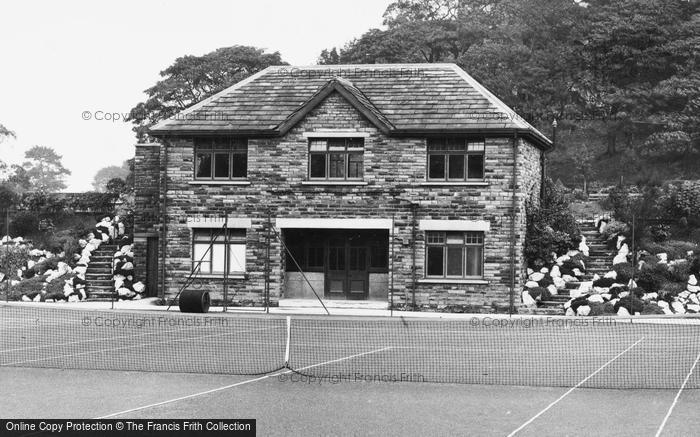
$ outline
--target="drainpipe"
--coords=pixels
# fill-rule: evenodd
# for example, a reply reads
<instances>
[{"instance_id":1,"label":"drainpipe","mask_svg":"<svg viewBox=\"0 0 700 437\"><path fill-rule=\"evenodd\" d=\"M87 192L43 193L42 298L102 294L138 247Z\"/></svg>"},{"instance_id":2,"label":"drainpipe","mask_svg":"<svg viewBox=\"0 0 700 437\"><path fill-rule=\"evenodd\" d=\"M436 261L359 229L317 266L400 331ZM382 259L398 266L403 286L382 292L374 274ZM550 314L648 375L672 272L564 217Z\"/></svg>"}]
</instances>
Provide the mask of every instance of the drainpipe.
<instances>
[{"instance_id":1,"label":"drainpipe","mask_svg":"<svg viewBox=\"0 0 700 437\"><path fill-rule=\"evenodd\" d=\"M414 203L411 203L412 223L412 309L415 310L416 308L416 300L415 296L417 284L416 265L416 252L417 224L417 209L418 205Z\"/></svg>"},{"instance_id":2,"label":"drainpipe","mask_svg":"<svg viewBox=\"0 0 700 437\"><path fill-rule=\"evenodd\" d=\"M165 265L166 261L167 239L167 182L168 160L168 143L170 142L166 139L163 145L163 162L164 166L162 184L162 191L163 197L161 209L161 221L162 225L161 234L161 272L162 278L160 294L160 298L164 299L166 290L166 267Z\"/></svg>"},{"instance_id":3,"label":"drainpipe","mask_svg":"<svg viewBox=\"0 0 700 437\"><path fill-rule=\"evenodd\" d=\"M516 225L515 225L517 214L517 167L518 145L518 135L515 131L513 139L513 149L512 194L512 209L511 232L511 286L509 304L509 314L512 315L515 309L515 300L514 302L516 281L515 275L516 267Z\"/></svg>"}]
</instances>

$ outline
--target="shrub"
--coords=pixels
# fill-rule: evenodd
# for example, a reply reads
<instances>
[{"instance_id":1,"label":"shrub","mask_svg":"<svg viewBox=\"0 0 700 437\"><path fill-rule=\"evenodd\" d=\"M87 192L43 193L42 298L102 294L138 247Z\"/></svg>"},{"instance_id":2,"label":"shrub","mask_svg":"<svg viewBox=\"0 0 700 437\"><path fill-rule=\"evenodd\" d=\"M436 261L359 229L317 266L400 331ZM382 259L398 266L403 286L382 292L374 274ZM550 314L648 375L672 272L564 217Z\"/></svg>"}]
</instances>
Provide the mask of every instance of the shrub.
<instances>
[{"instance_id":1,"label":"shrub","mask_svg":"<svg viewBox=\"0 0 700 437\"><path fill-rule=\"evenodd\" d=\"M655 303L649 303L645 305L644 304L643 310L642 308L641 314L645 315L664 314L664 311Z\"/></svg>"},{"instance_id":2,"label":"shrub","mask_svg":"<svg viewBox=\"0 0 700 437\"><path fill-rule=\"evenodd\" d=\"M669 267L669 277L670 281L675 282L686 282L690 274L691 267L691 263L686 260L676 263Z\"/></svg>"},{"instance_id":3,"label":"shrub","mask_svg":"<svg viewBox=\"0 0 700 437\"><path fill-rule=\"evenodd\" d=\"M11 235L24 236L34 233L39 229L39 217L35 213L23 211L20 211L15 215L10 224L9 230Z\"/></svg>"},{"instance_id":4,"label":"shrub","mask_svg":"<svg viewBox=\"0 0 700 437\"><path fill-rule=\"evenodd\" d=\"M10 274L10 277L14 277L18 269L19 269L26 264L29 257L29 250L26 246L0 245L0 270L4 273L9 270Z\"/></svg>"},{"instance_id":5,"label":"shrub","mask_svg":"<svg viewBox=\"0 0 700 437\"><path fill-rule=\"evenodd\" d=\"M643 266L637 276L636 281L637 285L649 292L658 292L665 283L669 282L669 278L668 267L664 264L658 264L651 266Z\"/></svg>"},{"instance_id":6,"label":"shrub","mask_svg":"<svg viewBox=\"0 0 700 437\"><path fill-rule=\"evenodd\" d=\"M17 300L21 299L21 296L27 294L34 292L39 292L43 289L43 285L45 282L43 276L38 276L30 279L26 279L21 281L10 288L10 300Z\"/></svg>"},{"instance_id":7,"label":"shrub","mask_svg":"<svg viewBox=\"0 0 700 437\"><path fill-rule=\"evenodd\" d=\"M673 214L680 217L685 217L691 226L700 226L700 180L694 181L684 181L679 185L669 184L668 191Z\"/></svg>"},{"instance_id":8,"label":"shrub","mask_svg":"<svg viewBox=\"0 0 700 437\"><path fill-rule=\"evenodd\" d=\"M604 314L605 312L605 305L604 303L596 302L590 302L589 305L591 309L589 313L589 316L600 316Z\"/></svg>"},{"instance_id":9,"label":"shrub","mask_svg":"<svg viewBox=\"0 0 700 437\"><path fill-rule=\"evenodd\" d=\"M653 254L664 253L668 253L668 260L679 259L686 259L688 251L692 251L695 253L700 253L700 245L692 242L676 240L672 240L661 242L655 242L644 239L640 243L640 248L644 249Z\"/></svg>"},{"instance_id":10,"label":"shrub","mask_svg":"<svg viewBox=\"0 0 700 437\"><path fill-rule=\"evenodd\" d=\"M650 236L653 241L659 243L668 240L671 236L671 230L669 225L657 224L659 225L653 225L648 227L647 230Z\"/></svg>"},{"instance_id":11,"label":"shrub","mask_svg":"<svg viewBox=\"0 0 700 437\"><path fill-rule=\"evenodd\" d=\"M526 209L527 226L526 231L524 253L528 265L537 269L550 263L552 252L560 255L575 247L572 239L580 234L576 221L568 207L570 202L564 188L553 183L550 179L545 179L545 194L539 205L531 201L527 202Z\"/></svg>"},{"instance_id":12,"label":"shrub","mask_svg":"<svg viewBox=\"0 0 700 437\"><path fill-rule=\"evenodd\" d=\"M627 284L632 277L634 273L634 269L630 263L619 263L612 267L617 274L616 282L624 284Z\"/></svg>"},{"instance_id":13,"label":"shrub","mask_svg":"<svg viewBox=\"0 0 700 437\"><path fill-rule=\"evenodd\" d=\"M629 313L633 315L637 312L642 312L644 307L644 302L638 298L631 295L629 295L620 299L615 305L615 311L619 310L620 307L624 307Z\"/></svg>"},{"instance_id":14,"label":"shrub","mask_svg":"<svg viewBox=\"0 0 700 437\"><path fill-rule=\"evenodd\" d=\"M658 293L660 298L660 299L669 301L687 288L685 283L681 283L665 282L662 286Z\"/></svg>"},{"instance_id":15,"label":"shrub","mask_svg":"<svg viewBox=\"0 0 700 437\"><path fill-rule=\"evenodd\" d=\"M630 228L626 223L615 220L611 220L606 226L601 235L608 243L616 243L617 236L622 236L629 237L630 233Z\"/></svg>"}]
</instances>

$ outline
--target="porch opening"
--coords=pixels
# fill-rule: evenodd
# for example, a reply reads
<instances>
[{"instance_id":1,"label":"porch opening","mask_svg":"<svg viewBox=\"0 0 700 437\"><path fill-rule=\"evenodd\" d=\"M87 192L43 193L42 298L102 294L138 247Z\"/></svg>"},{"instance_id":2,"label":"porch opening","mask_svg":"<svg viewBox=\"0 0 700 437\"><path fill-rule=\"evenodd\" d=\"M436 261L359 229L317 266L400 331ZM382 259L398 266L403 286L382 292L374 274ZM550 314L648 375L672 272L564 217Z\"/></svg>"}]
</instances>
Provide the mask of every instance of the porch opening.
<instances>
[{"instance_id":1,"label":"porch opening","mask_svg":"<svg viewBox=\"0 0 700 437\"><path fill-rule=\"evenodd\" d=\"M389 231L385 230L283 229L283 236L288 252L285 253L285 298L315 298L310 286L326 299L367 300L387 300L389 284Z\"/></svg>"}]
</instances>

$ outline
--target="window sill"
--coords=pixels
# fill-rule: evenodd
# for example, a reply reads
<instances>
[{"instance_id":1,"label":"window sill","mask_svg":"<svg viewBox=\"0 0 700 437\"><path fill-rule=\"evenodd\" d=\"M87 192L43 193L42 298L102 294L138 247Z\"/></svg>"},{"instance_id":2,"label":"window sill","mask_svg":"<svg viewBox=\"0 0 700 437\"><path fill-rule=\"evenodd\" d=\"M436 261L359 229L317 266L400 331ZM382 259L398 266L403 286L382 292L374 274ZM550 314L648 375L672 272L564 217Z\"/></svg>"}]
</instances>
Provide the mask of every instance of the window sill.
<instances>
[{"instance_id":1,"label":"window sill","mask_svg":"<svg viewBox=\"0 0 700 437\"><path fill-rule=\"evenodd\" d=\"M223 280L225 275L221 274L199 274L194 277L194 279L218 279ZM229 274L228 279L231 279L242 280L246 279L246 275L244 274Z\"/></svg>"},{"instance_id":2,"label":"window sill","mask_svg":"<svg viewBox=\"0 0 700 437\"><path fill-rule=\"evenodd\" d=\"M301 184L304 185L316 185L339 186L361 186L368 185L368 182L364 181L327 181L321 180L317 181L313 180L311 181L302 181Z\"/></svg>"},{"instance_id":3,"label":"window sill","mask_svg":"<svg viewBox=\"0 0 700 437\"><path fill-rule=\"evenodd\" d=\"M245 180L194 180L187 183L193 185L250 185L252 182Z\"/></svg>"},{"instance_id":4,"label":"window sill","mask_svg":"<svg viewBox=\"0 0 700 437\"><path fill-rule=\"evenodd\" d=\"M457 284L484 285L488 285L489 281L481 279L457 279L435 278L424 278L418 280L418 283L423 283L430 284L428 283L445 284Z\"/></svg>"},{"instance_id":5,"label":"window sill","mask_svg":"<svg viewBox=\"0 0 700 437\"><path fill-rule=\"evenodd\" d=\"M425 182L421 182L420 185L425 186L463 186L484 187L490 184L487 182L479 181L467 182L445 181L427 181Z\"/></svg>"}]
</instances>

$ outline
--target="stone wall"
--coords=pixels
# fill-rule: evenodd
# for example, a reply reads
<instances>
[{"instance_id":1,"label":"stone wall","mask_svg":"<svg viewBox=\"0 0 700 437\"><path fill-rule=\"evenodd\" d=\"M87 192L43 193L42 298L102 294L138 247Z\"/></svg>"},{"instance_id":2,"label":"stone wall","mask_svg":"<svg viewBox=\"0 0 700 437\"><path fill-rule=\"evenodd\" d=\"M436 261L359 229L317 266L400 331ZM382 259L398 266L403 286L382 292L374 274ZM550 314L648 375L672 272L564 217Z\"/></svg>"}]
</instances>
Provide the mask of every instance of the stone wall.
<instances>
[{"instance_id":1,"label":"stone wall","mask_svg":"<svg viewBox=\"0 0 700 437\"><path fill-rule=\"evenodd\" d=\"M513 138L486 138L485 183L468 185L426 184L426 138L396 138L383 135L339 95L333 93L283 138L249 139L247 184L215 185L193 181L194 152L192 139L168 140L168 183L166 254L166 294L174 295L191 271L191 231L187 225L188 218L224 216L251 218L251 228L247 230L247 272L245 277L231 279L229 298L236 305L263 305L264 297L267 223L278 218L374 218L393 219L394 229L389 270L393 277L393 300L396 306L415 303L425 309L448 309L455 305L486 311L508 304L511 281L510 252L513 185ZM425 232L417 229L419 220L486 220L491 228L485 233L484 280L479 283L445 283L424 280ZM364 182L352 185L323 185L307 182L308 140L303 133L344 130L365 133ZM527 142L518 140L518 175L515 218L517 242L516 279L516 298L523 272L521 252L525 229L524 200L539 190L540 152ZM283 294L284 274L283 251L278 238L271 238L270 281L271 299L273 306ZM221 278L198 279L197 286L208 287L214 300L221 300Z\"/></svg>"},{"instance_id":2,"label":"stone wall","mask_svg":"<svg viewBox=\"0 0 700 437\"><path fill-rule=\"evenodd\" d=\"M134 258L134 272L136 278L146 279L146 243L148 237L158 236L161 229L160 225L161 219L161 173L163 169L161 165L161 145L156 143L137 144L135 148L134 175L135 201L134 216L134 242L133 246ZM159 277L158 284L163 279Z\"/></svg>"}]
</instances>

